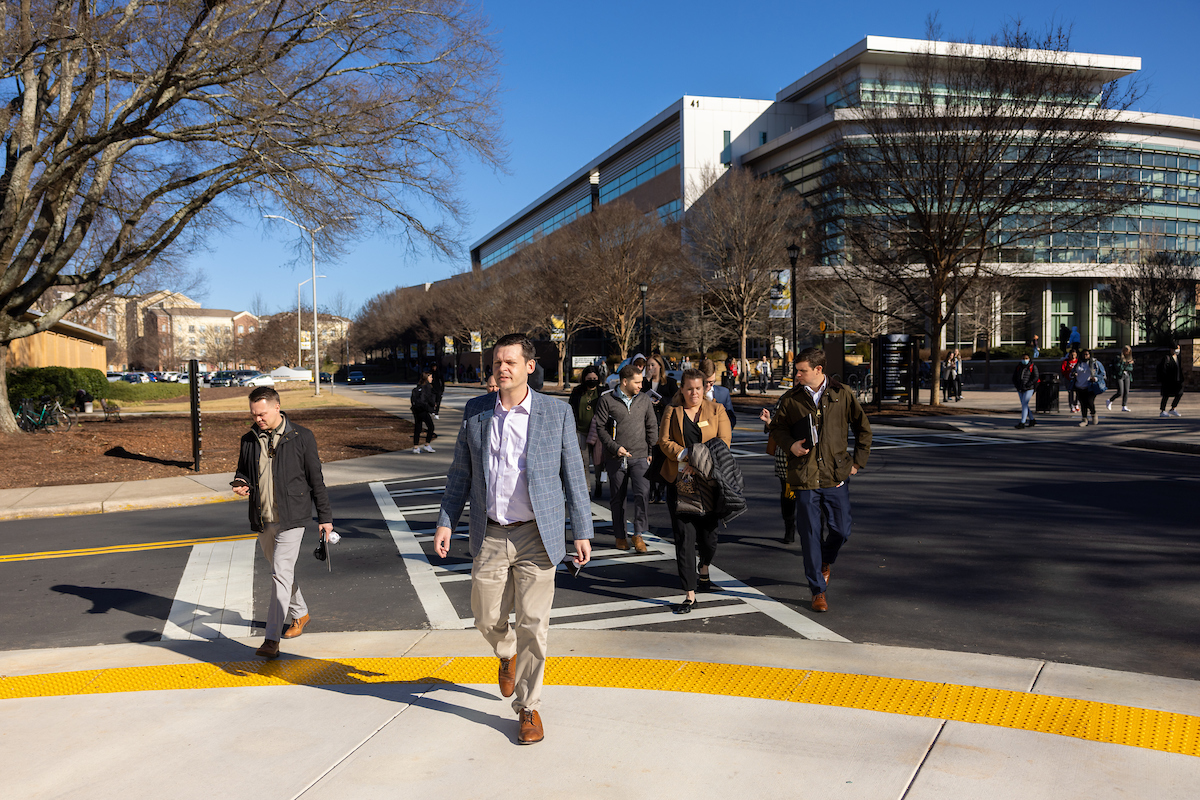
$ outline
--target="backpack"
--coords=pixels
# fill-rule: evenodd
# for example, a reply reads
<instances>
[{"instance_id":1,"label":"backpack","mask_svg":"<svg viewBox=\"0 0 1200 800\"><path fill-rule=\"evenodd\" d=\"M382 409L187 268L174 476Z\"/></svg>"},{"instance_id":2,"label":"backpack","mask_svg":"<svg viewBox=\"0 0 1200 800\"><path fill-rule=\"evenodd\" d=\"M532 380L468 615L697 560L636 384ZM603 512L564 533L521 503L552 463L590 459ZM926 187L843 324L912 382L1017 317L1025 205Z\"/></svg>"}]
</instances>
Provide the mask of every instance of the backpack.
<instances>
[{"instance_id":1,"label":"backpack","mask_svg":"<svg viewBox=\"0 0 1200 800\"><path fill-rule=\"evenodd\" d=\"M419 385L412 390L410 397L410 402L411 410L415 413L422 413L428 410L424 404L421 390L423 386Z\"/></svg>"}]
</instances>

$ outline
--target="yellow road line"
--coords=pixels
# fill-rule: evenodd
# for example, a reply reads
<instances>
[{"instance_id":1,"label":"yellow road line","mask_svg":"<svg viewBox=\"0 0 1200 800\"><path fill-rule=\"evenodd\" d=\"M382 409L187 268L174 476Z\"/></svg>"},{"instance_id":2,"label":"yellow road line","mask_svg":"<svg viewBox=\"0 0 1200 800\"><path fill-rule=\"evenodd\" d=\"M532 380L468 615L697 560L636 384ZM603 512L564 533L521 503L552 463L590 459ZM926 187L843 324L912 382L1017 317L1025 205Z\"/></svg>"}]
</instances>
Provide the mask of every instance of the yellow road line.
<instances>
[{"instance_id":1,"label":"yellow road line","mask_svg":"<svg viewBox=\"0 0 1200 800\"><path fill-rule=\"evenodd\" d=\"M997 726L1200 757L1200 717L1148 709L1030 693L953 684L809 670L666 660L583 657L550 657L544 679L548 685L676 691L822 705ZM433 657L425 658L363 658L323 660L299 658L106 669L0 678L0 700L160 690L295 685L309 686L396 683L431 684L494 684L496 659L478 657Z\"/></svg>"},{"instance_id":2,"label":"yellow road line","mask_svg":"<svg viewBox=\"0 0 1200 800\"><path fill-rule=\"evenodd\" d=\"M239 534L239 535L132 544L71 550L51 551L0 556L0 563L28 561L98 555L184 547L200 544L236 541L258 538L256 534Z\"/></svg>"}]
</instances>

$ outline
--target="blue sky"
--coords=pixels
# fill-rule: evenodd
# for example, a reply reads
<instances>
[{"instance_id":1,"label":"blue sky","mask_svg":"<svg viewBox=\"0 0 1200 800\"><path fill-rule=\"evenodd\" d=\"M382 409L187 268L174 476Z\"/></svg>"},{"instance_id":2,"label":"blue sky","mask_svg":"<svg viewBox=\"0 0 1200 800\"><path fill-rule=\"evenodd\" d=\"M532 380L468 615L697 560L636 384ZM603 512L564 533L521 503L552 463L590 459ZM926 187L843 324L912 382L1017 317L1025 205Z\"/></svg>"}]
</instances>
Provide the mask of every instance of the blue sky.
<instances>
[{"instance_id":1,"label":"blue sky","mask_svg":"<svg viewBox=\"0 0 1200 800\"><path fill-rule=\"evenodd\" d=\"M405 252L384 236L353 242L337 262L319 260L319 305L340 292L353 310L381 291L447 277L465 268L467 246L684 94L770 99L786 85L868 35L923 38L927 14L937 10L945 38L987 38L1009 20L1018 17L1036 31L1056 22L1071 25L1073 51L1141 57L1146 93L1140 107L1146 111L1200 117L1200 74L1194 42L1200 27L1200 0L1090 1L974 3L943 6L899 0L860 0L850 3L762 0L743 5L709 0L575 3L508 0L481 3L496 33L503 58L501 112L509 156L506 174L467 160L460 165L460 188L470 212L461 258L452 260ZM271 311L294 307L297 283L309 275L308 249L296 257L297 230L280 222L267 227L247 211L242 224L209 239L209 251L194 254L192 264L207 275L206 307L247 309L255 292L261 293Z\"/></svg>"}]
</instances>

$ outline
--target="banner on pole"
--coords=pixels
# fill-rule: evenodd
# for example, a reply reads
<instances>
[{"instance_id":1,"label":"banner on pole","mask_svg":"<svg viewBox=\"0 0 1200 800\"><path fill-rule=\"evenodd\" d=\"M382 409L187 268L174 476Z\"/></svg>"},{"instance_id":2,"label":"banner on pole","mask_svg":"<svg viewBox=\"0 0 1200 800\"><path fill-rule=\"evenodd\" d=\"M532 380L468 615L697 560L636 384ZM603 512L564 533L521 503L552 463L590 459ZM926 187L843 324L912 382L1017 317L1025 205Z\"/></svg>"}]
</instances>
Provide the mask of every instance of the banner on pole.
<instances>
[{"instance_id":1,"label":"banner on pole","mask_svg":"<svg viewBox=\"0 0 1200 800\"><path fill-rule=\"evenodd\" d=\"M418 345L415 343L411 343L409 348L410 352L410 359L415 360L418 358Z\"/></svg>"},{"instance_id":2,"label":"banner on pole","mask_svg":"<svg viewBox=\"0 0 1200 800\"><path fill-rule=\"evenodd\" d=\"M447 355L452 355L455 351L455 346L453 337L449 336L444 337L443 353Z\"/></svg>"},{"instance_id":3,"label":"banner on pole","mask_svg":"<svg viewBox=\"0 0 1200 800\"><path fill-rule=\"evenodd\" d=\"M425 356L429 358L433 358L436 354L435 349L435 344L432 342L427 342L425 348Z\"/></svg>"},{"instance_id":4,"label":"banner on pole","mask_svg":"<svg viewBox=\"0 0 1200 800\"><path fill-rule=\"evenodd\" d=\"M482 353L483 349L481 332L477 331L471 331L471 352Z\"/></svg>"},{"instance_id":5,"label":"banner on pole","mask_svg":"<svg viewBox=\"0 0 1200 800\"><path fill-rule=\"evenodd\" d=\"M565 321L562 317L556 316L551 316L551 342L565 342Z\"/></svg>"},{"instance_id":6,"label":"banner on pole","mask_svg":"<svg viewBox=\"0 0 1200 800\"><path fill-rule=\"evenodd\" d=\"M791 318L791 295L790 274L789 270L781 270L773 274L773 283L770 293L770 308L769 317L775 319Z\"/></svg>"},{"instance_id":7,"label":"banner on pole","mask_svg":"<svg viewBox=\"0 0 1200 800\"><path fill-rule=\"evenodd\" d=\"M311 337L311 333L305 329L300 332L300 350L307 351L312 349Z\"/></svg>"}]
</instances>

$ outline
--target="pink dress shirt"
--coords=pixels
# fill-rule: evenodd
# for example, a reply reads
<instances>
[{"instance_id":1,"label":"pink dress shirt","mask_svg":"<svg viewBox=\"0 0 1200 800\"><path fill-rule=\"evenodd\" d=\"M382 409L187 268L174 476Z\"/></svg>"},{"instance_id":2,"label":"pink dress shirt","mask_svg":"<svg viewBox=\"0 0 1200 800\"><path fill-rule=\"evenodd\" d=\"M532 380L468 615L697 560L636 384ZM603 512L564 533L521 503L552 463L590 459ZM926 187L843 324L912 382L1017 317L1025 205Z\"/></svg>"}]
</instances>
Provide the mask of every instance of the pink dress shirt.
<instances>
[{"instance_id":1,"label":"pink dress shirt","mask_svg":"<svg viewBox=\"0 0 1200 800\"><path fill-rule=\"evenodd\" d=\"M498 392L490 427L488 454L487 511L489 518L503 525L534 520L534 513L530 498L526 470L528 432L533 393L527 390L524 400L507 411L503 408Z\"/></svg>"}]
</instances>

